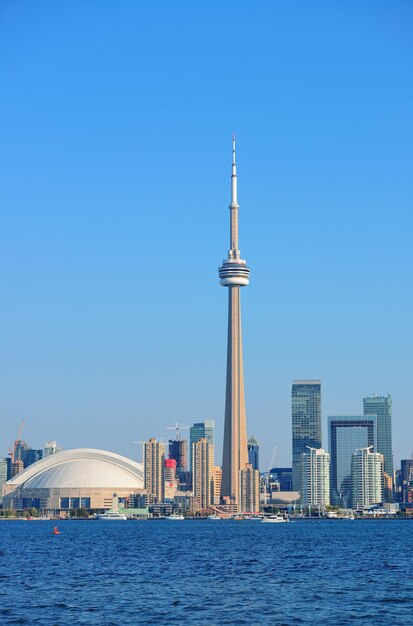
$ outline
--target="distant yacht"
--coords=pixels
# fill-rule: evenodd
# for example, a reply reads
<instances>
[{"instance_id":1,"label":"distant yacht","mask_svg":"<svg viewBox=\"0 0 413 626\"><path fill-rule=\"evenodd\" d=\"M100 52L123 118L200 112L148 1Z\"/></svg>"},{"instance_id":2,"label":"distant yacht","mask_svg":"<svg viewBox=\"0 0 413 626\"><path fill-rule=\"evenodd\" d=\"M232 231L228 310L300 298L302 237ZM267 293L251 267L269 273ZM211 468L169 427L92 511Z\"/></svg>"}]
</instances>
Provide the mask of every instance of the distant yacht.
<instances>
[{"instance_id":1,"label":"distant yacht","mask_svg":"<svg viewBox=\"0 0 413 626\"><path fill-rule=\"evenodd\" d=\"M262 518L262 522L267 523L284 523L289 521L288 518L285 518L279 515L267 515Z\"/></svg>"},{"instance_id":2,"label":"distant yacht","mask_svg":"<svg viewBox=\"0 0 413 626\"><path fill-rule=\"evenodd\" d=\"M171 520L180 521L185 519L183 515L181 514L171 514L171 515L166 518L166 519Z\"/></svg>"},{"instance_id":3,"label":"distant yacht","mask_svg":"<svg viewBox=\"0 0 413 626\"><path fill-rule=\"evenodd\" d=\"M96 514L96 519L101 520L107 520L111 521L122 520L127 520L127 517L123 514L118 511L108 511L104 512L106 513Z\"/></svg>"},{"instance_id":4,"label":"distant yacht","mask_svg":"<svg viewBox=\"0 0 413 626\"><path fill-rule=\"evenodd\" d=\"M219 520L221 519L219 515L213 514L211 514L207 516L207 519L214 520Z\"/></svg>"}]
</instances>

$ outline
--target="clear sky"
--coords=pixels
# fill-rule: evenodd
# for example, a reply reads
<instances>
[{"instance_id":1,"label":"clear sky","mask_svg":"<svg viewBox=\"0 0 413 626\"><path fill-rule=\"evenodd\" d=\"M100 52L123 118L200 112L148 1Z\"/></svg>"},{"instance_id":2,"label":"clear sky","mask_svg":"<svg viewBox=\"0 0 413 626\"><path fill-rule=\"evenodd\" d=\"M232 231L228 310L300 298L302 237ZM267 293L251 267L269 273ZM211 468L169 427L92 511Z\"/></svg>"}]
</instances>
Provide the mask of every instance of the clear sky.
<instances>
[{"instance_id":1,"label":"clear sky","mask_svg":"<svg viewBox=\"0 0 413 626\"><path fill-rule=\"evenodd\" d=\"M329 414L361 413L363 395L392 393L395 464L413 450L412 327L413 4L409 1L287 2L221 1L85 1L39 2L4 0L0 6L0 375L0 452L5 455L23 417L28 421L23 438L36 448L52 437L66 448L92 446L137 457L136 440L170 435L166 425L216 419L217 459L220 463L225 386L227 291L219 286L217 268L228 253L231 133L237 133L240 216L240 248L251 269L251 285L242 291L245 372L248 430L261 441L261 469L266 469L277 444L276 465L291 463L291 379L322 378L324 426Z\"/></svg>"}]
</instances>

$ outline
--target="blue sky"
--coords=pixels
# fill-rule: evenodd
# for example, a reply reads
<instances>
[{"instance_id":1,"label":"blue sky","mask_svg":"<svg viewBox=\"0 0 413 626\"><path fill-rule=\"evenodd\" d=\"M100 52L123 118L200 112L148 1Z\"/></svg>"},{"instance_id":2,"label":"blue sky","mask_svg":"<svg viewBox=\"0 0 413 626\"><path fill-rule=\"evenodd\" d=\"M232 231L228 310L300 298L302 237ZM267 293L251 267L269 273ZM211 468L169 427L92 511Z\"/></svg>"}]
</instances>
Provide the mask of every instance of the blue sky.
<instances>
[{"instance_id":1,"label":"blue sky","mask_svg":"<svg viewBox=\"0 0 413 626\"><path fill-rule=\"evenodd\" d=\"M410 2L133 2L5 2L0 6L0 276L2 296L0 311L0 440L4 454L22 419L28 420L24 437L35 447L54 437L66 448L92 446L136 456L134 442L152 435L168 437L167 425L216 419L217 458L220 462L225 385L227 294L219 285L217 269L228 250L231 132L237 132L241 252L251 268L251 285L242 292L248 430L261 441L263 470L277 444L276 465L289 464L291 453L290 391L292 378L322 378L324 415L362 412L362 397L371 393L393 394L394 459L408 457L413 448L412 351L412 270L413 8Z\"/></svg>"}]
</instances>

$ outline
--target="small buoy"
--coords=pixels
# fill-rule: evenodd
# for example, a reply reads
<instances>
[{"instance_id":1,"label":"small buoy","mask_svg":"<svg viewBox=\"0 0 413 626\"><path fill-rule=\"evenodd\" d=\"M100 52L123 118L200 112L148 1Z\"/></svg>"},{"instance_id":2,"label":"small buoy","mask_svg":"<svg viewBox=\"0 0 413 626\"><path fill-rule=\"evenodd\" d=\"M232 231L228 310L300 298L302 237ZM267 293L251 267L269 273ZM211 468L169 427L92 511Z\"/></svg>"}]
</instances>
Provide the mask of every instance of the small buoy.
<instances>
[{"instance_id":1,"label":"small buoy","mask_svg":"<svg viewBox=\"0 0 413 626\"><path fill-rule=\"evenodd\" d=\"M53 534L55 535L59 535L60 533L60 532L57 527L54 527Z\"/></svg>"}]
</instances>

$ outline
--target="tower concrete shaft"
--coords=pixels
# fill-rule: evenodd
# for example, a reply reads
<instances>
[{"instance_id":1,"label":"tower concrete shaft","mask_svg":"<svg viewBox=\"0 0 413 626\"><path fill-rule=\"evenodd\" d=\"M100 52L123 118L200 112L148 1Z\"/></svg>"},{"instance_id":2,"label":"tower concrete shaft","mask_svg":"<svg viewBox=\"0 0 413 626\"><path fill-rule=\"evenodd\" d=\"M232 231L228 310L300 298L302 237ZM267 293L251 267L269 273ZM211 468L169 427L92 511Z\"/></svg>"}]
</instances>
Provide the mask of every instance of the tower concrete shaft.
<instances>
[{"instance_id":1,"label":"tower concrete shaft","mask_svg":"<svg viewBox=\"0 0 413 626\"><path fill-rule=\"evenodd\" d=\"M224 260L219 272L221 286L228 287L229 293L226 393L222 473L221 496L222 502L240 505L240 470L244 469L248 461L246 419L244 388L241 321L240 296L240 287L249 285L249 270L245 261L240 258L240 252L238 248L238 220L237 181L235 151L235 139L233 136L233 148L231 186L230 221L230 249L228 253L228 259Z\"/></svg>"}]
</instances>

